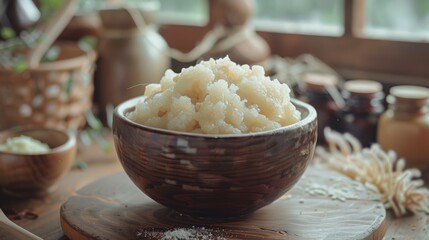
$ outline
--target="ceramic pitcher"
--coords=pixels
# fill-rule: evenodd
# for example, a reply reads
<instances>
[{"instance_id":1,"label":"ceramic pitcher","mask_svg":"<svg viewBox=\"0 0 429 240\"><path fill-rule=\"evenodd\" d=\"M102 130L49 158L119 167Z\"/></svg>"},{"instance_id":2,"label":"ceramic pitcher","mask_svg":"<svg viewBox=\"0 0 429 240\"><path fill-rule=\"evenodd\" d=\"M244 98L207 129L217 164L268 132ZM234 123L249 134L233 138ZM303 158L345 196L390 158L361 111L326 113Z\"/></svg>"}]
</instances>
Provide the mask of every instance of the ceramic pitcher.
<instances>
[{"instance_id":1,"label":"ceramic pitcher","mask_svg":"<svg viewBox=\"0 0 429 240\"><path fill-rule=\"evenodd\" d=\"M154 7L147 8L143 7L130 9L126 8L104 9L99 12L103 28L100 41L99 50L99 55L100 59L97 68L96 97L102 113L108 103L115 106L124 100L138 96L143 95L146 85L150 83L159 82L164 73L170 66L170 58L168 54L168 46L166 42L158 33L156 28L152 23L153 15L156 10Z\"/></svg>"}]
</instances>

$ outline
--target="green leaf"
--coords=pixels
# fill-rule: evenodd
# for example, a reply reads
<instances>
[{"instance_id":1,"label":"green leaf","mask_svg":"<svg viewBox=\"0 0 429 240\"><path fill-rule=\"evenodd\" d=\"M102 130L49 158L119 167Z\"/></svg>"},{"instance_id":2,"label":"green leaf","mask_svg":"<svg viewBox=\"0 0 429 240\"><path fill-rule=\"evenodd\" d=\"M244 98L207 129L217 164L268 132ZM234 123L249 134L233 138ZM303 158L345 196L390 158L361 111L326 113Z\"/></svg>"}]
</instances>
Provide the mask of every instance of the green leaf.
<instances>
[{"instance_id":1,"label":"green leaf","mask_svg":"<svg viewBox=\"0 0 429 240\"><path fill-rule=\"evenodd\" d=\"M24 60L21 60L19 61L13 65L13 70L17 73L21 73L25 71L26 69L27 71L28 65Z\"/></svg>"},{"instance_id":2,"label":"green leaf","mask_svg":"<svg viewBox=\"0 0 429 240\"><path fill-rule=\"evenodd\" d=\"M88 167L87 163L82 161L83 160L77 159L75 159L73 164L73 168L77 168L81 170L84 170L88 168Z\"/></svg>"},{"instance_id":3,"label":"green leaf","mask_svg":"<svg viewBox=\"0 0 429 240\"><path fill-rule=\"evenodd\" d=\"M111 144L106 141L99 141L101 140L97 141L98 145L99 145L103 152L107 153L111 152Z\"/></svg>"},{"instance_id":4,"label":"green leaf","mask_svg":"<svg viewBox=\"0 0 429 240\"><path fill-rule=\"evenodd\" d=\"M63 0L42 0L40 1L42 5L42 6L50 9L57 9L63 6Z\"/></svg>"},{"instance_id":5,"label":"green leaf","mask_svg":"<svg viewBox=\"0 0 429 240\"><path fill-rule=\"evenodd\" d=\"M86 52L90 52L94 50L96 48L97 44L97 38L93 36L85 36L81 38L80 38L78 42L78 46L84 51Z\"/></svg>"},{"instance_id":6,"label":"green leaf","mask_svg":"<svg viewBox=\"0 0 429 240\"><path fill-rule=\"evenodd\" d=\"M83 130L79 135L81 142L86 146L90 146L93 140L92 139L88 131L89 130Z\"/></svg>"},{"instance_id":7,"label":"green leaf","mask_svg":"<svg viewBox=\"0 0 429 240\"><path fill-rule=\"evenodd\" d=\"M92 111L87 111L85 115L86 119L87 122L90 127L95 130L99 130L103 129L103 125L101 121L96 117L95 116Z\"/></svg>"},{"instance_id":8,"label":"green leaf","mask_svg":"<svg viewBox=\"0 0 429 240\"><path fill-rule=\"evenodd\" d=\"M69 73L69 77L67 81L63 84L63 89L66 94L67 98L69 98L71 93L74 81L74 71L70 71Z\"/></svg>"},{"instance_id":9,"label":"green leaf","mask_svg":"<svg viewBox=\"0 0 429 240\"><path fill-rule=\"evenodd\" d=\"M46 21L52 17L55 12L63 6L64 2L63 0L40 0L40 3L41 19L39 20Z\"/></svg>"},{"instance_id":10,"label":"green leaf","mask_svg":"<svg viewBox=\"0 0 429 240\"><path fill-rule=\"evenodd\" d=\"M8 27L3 27L2 29L1 27L1 31L0 33L2 38L6 40L9 39L10 39L16 36L16 34L14 30L12 28Z\"/></svg>"},{"instance_id":11,"label":"green leaf","mask_svg":"<svg viewBox=\"0 0 429 240\"><path fill-rule=\"evenodd\" d=\"M49 48L43 57L41 61L42 62L51 62L57 60L61 52L61 49L57 46L53 46Z\"/></svg>"}]
</instances>

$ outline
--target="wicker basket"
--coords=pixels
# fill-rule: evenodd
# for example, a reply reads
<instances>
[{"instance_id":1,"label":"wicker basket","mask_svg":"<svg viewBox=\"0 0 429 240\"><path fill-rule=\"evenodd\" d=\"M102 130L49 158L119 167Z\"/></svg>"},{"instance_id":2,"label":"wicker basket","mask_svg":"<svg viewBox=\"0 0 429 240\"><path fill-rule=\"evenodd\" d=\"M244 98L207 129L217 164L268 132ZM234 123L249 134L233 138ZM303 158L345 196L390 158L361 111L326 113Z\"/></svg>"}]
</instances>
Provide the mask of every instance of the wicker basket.
<instances>
[{"instance_id":1,"label":"wicker basket","mask_svg":"<svg viewBox=\"0 0 429 240\"><path fill-rule=\"evenodd\" d=\"M45 127L61 129L77 129L81 127L85 124L85 112L91 108L92 104L94 63L96 56L95 52L90 53L86 53L79 48L75 42L63 42L55 44L60 47L61 51L60 57L56 61L47 63L41 63L37 69L30 69L22 73L16 73L10 70L0 69L0 129L10 128L14 126Z\"/></svg>"}]
</instances>

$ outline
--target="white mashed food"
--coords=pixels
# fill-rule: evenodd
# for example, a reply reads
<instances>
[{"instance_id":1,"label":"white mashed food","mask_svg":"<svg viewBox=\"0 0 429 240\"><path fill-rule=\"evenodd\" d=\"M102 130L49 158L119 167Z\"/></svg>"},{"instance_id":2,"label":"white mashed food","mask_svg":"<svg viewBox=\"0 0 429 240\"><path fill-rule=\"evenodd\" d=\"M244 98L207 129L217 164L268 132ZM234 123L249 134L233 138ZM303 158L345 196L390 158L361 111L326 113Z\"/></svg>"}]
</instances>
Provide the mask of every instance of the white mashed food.
<instances>
[{"instance_id":1,"label":"white mashed food","mask_svg":"<svg viewBox=\"0 0 429 240\"><path fill-rule=\"evenodd\" d=\"M13 153L28 154L39 154L46 153L50 151L50 149L48 145L28 136L20 136L18 137L8 138L5 143L1 144L0 145L0 151L5 152Z\"/></svg>"},{"instance_id":2,"label":"white mashed food","mask_svg":"<svg viewBox=\"0 0 429 240\"><path fill-rule=\"evenodd\" d=\"M292 124L300 120L300 113L290 101L290 89L288 85L281 83L277 80L272 80L266 76L263 67L259 66L237 65L227 57L222 59L204 61L194 66L184 69L178 74L168 69L159 84L151 84L146 87L144 94L145 98L136 105L135 110L127 114L128 119L144 125L159 128L187 132L194 132L208 134L231 134L255 132L269 130Z\"/></svg>"}]
</instances>

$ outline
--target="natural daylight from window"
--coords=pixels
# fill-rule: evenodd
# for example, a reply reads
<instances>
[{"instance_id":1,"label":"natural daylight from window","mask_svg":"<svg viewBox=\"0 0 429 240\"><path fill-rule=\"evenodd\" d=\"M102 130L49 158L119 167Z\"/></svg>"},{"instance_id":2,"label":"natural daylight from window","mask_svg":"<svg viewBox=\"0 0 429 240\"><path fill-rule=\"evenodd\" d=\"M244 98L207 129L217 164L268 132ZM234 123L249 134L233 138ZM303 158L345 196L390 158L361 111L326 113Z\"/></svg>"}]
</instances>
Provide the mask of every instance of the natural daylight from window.
<instances>
[{"instance_id":1,"label":"natural daylight from window","mask_svg":"<svg viewBox=\"0 0 429 240\"><path fill-rule=\"evenodd\" d=\"M374 38L391 39L414 41L429 41L429 0L366 0L365 15L365 25L363 31L366 37Z\"/></svg>"},{"instance_id":2,"label":"natural daylight from window","mask_svg":"<svg viewBox=\"0 0 429 240\"><path fill-rule=\"evenodd\" d=\"M253 23L258 30L286 33L293 33L315 35L342 36L344 30L344 0L330 0L326 1L314 0L254 0L256 7L253 18ZM358 12L364 20L363 22L362 37L411 41L429 41L429 0L357 0L364 2L364 6L363 11ZM208 5L207 0L143 0L147 2L160 2L160 8L158 18L160 23L167 23L191 25L203 25L207 23L208 19ZM138 2L135 0L127 0L130 2Z\"/></svg>"}]
</instances>

